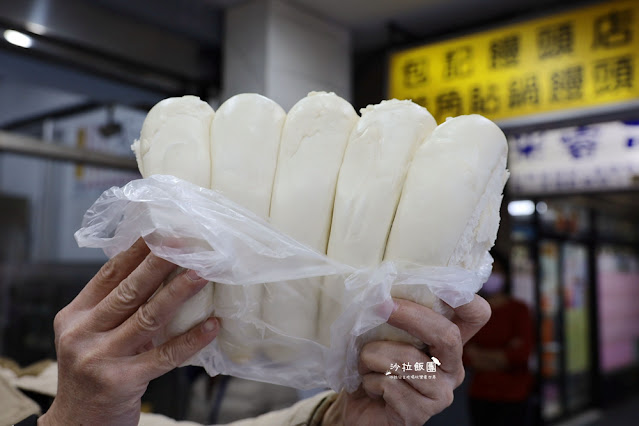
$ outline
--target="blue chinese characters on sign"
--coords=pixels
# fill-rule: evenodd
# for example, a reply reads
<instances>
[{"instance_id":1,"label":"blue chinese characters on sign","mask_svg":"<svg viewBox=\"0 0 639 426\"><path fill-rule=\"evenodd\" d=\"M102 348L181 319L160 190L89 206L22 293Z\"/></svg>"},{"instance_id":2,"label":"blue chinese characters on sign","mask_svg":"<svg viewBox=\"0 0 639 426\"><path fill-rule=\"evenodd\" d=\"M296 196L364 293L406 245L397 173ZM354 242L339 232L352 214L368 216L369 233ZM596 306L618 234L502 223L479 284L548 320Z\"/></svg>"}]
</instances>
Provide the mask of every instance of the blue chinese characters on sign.
<instances>
[{"instance_id":1,"label":"blue chinese characters on sign","mask_svg":"<svg viewBox=\"0 0 639 426\"><path fill-rule=\"evenodd\" d=\"M626 143L627 148L634 148L639 146L639 141L638 141L636 136L633 136L638 132L631 132L635 134L627 136ZM623 122L629 130L630 129L639 129L639 120L629 120Z\"/></svg>"},{"instance_id":2,"label":"blue chinese characters on sign","mask_svg":"<svg viewBox=\"0 0 639 426\"><path fill-rule=\"evenodd\" d=\"M597 144L597 138L600 130L598 127L590 126L581 126L574 129L569 130L562 134L561 139L562 143L567 147L571 156L576 159L588 157L594 154Z\"/></svg>"},{"instance_id":3,"label":"blue chinese characters on sign","mask_svg":"<svg viewBox=\"0 0 639 426\"><path fill-rule=\"evenodd\" d=\"M542 148L543 136L541 132L534 132L536 133L520 134L515 134L514 139L515 147L520 157L525 158L530 158L536 155L540 152Z\"/></svg>"},{"instance_id":4,"label":"blue chinese characters on sign","mask_svg":"<svg viewBox=\"0 0 639 426\"><path fill-rule=\"evenodd\" d=\"M525 134L510 135L509 140L510 151L509 166L511 173L510 186L515 193L541 193L635 187L639 169L639 120L596 123L578 127L551 129Z\"/></svg>"}]
</instances>

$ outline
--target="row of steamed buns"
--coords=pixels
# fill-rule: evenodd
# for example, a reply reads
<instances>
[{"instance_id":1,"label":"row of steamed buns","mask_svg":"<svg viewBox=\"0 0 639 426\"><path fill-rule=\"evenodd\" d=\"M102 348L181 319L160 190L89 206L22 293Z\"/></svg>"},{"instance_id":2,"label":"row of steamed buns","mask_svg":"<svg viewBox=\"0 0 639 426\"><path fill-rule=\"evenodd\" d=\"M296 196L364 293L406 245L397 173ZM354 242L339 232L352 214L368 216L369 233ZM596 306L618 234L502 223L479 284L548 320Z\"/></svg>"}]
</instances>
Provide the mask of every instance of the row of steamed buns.
<instances>
[{"instance_id":1,"label":"row of steamed buns","mask_svg":"<svg viewBox=\"0 0 639 426\"><path fill-rule=\"evenodd\" d=\"M438 127L428 110L410 101L390 100L363 109L361 118L347 101L332 93L313 92L293 106L288 114L274 101L256 94L241 94L228 99L215 111L206 103L193 96L165 99L152 108L133 147L142 175L168 174L217 191L263 218L288 235L331 258L354 267L375 267L384 260L400 260L422 265L476 267L493 244L497 232L502 191L507 177L506 164L507 146L505 136L494 123L476 114L449 119ZM237 306L248 299L260 307L239 318L222 321L221 345L232 359L248 359L254 352L244 343L265 333L258 324L267 323L287 335L315 340L330 345L330 326L343 310L343 283L329 277L249 286L215 285L210 291L210 309ZM432 306L433 297L426 287L398 286L392 294ZM272 358L282 359L282 351L270 350ZM181 315L188 315L188 306Z\"/></svg>"}]
</instances>

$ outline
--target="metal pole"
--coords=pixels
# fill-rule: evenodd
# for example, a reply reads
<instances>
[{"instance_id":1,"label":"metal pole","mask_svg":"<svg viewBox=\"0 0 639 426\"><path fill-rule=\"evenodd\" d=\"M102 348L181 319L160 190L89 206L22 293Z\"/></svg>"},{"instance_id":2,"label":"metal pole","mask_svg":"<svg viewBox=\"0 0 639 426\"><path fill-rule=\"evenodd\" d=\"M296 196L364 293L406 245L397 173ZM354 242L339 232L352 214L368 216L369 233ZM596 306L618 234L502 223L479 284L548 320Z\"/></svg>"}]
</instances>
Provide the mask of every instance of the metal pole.
<instances>
[{"instance_id":1,"label":"metal pole","mask_svg":"<svg viewBox=\"0 0 639 426\"><path fill-rule=\"evenodd\" d=\"M45 143L36 138L3 131L0 131L0 151L4 151L31 156L41 157L50 159L84 164L118 169L133 170L138 170L137 165L134 159L121 156L112 155L49 143Z\"/></svg>"}]
</instances>

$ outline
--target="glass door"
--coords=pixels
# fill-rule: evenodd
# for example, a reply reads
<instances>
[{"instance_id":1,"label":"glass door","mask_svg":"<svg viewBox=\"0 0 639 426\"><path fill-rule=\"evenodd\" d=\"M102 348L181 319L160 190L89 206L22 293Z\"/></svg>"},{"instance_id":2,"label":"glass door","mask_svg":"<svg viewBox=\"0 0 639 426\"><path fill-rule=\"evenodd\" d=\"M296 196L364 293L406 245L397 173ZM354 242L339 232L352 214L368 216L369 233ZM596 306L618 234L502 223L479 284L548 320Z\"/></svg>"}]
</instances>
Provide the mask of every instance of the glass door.
<instances>
[{"instance_id":1,"label":"glass door","mask_svg":"<svg viewBox=\"0 0 639 426\"><path fill-rule=\"evenodd\" d=\"M585 245L566 241L562 246L562 257L563 321L565 346L564 359L566 384L566 402L568 411L575 412L587 406L591 400L591 370L592 366L591 357L589 297L589 284L588 251Z\"/></svg>"},{"instance_id":2,"label":"glass door","mask_svg":"<svg viewBox=\"0 0 639 426\"><path fill-rule=\"evenodd\" d=\"M540 331L541 373L543 380L541 384L542 407L542 417L547 420L560 416L563 412L561 400L561 367L562 339L560 303L559 263L559 246L555 241L547 240L541 240L539 246L539 263L540 273L539 277L540 297L540 303L539 307L541 315Z\"/></svg>"}]
</instances>

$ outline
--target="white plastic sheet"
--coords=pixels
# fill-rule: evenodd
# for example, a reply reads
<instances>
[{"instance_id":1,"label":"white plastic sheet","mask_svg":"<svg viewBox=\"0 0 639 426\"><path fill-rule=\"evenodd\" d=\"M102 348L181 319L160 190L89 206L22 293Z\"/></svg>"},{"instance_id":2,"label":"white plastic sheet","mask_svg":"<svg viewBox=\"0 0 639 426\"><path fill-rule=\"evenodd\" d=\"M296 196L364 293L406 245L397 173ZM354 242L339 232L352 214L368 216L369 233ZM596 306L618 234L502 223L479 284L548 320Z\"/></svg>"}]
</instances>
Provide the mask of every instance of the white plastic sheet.
<instances>
[{"instance_id":1,"label":"white plastic sheet","mask_svg":"<svg viewBox=\"0 0 639 426\"><path fill-rule=\"evenodd\" d=\"M242 362L234 362L220 349L219 336L189 362L204 367L211 376L219 373L306 389L328 386L335 390L355 391L361 380L357 368L358 355L369 331L386 322L394 307L390 294L392 285L425 285L441 300L454 307L470 302L490 273L492 259L488 256L479 271L469 271L458 268L432 267L385 262L373 269L357 270L329 259L273 228L265 221L215 191L202 188L171 176L155 176L133 181L121 188L114 187L104 192L86 213L81 228L74 235L80 247L102 248L109 258L130 247L138 238L143 237L153 253L182 267L192 269L211 282L242 286L259 285L317 277L321 279L305 280L310 283L321 283L322 279L339 279L344 285L342 314L331 324L317 324L331 329L331 346L327 347L313 340L287 336L270 324L254 319L247 325L263 331L258 341L243 342L254 349L250 358ZM224 323L224 318L243 319L242 312L255 308L254 301L238 299L232 308L219 309L214 312ZM289 355L284 359L270 359L262 348L278 344ZM194 310L186 313L196 324L209 314ZM290 294L292 301L305 295Z\"/></svg>"}]
</instances>

